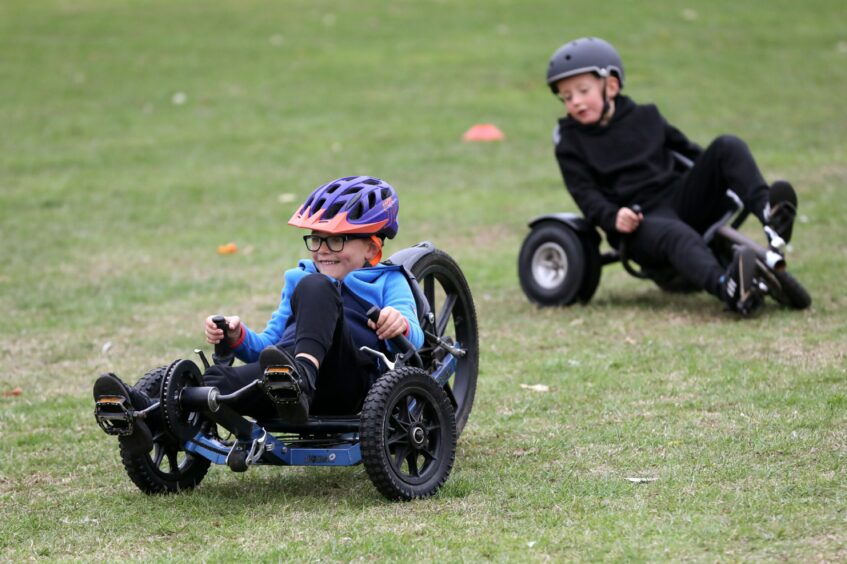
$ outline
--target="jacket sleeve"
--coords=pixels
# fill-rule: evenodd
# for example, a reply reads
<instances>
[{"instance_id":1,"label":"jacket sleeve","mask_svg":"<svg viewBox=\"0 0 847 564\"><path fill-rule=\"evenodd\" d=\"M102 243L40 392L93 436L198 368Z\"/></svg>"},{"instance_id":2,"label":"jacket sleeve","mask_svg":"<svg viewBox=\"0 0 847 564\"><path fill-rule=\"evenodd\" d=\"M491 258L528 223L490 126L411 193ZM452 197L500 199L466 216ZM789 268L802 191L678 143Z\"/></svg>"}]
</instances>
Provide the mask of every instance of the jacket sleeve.
<instances>
[{"instance_id":1,"label":"jacket sleeve","mask_svg":"<svg viewBox=\"0 0 847 564\"><path fill-rule=\"evenodd\" d=\"M388 274L389 278L383 288L383 302L381 307L391 306L400 312L406 320L409 326L409 330L406 336L415 348L419 348L423 345L424 339L423 332L418 320L416 304L409 283L404 275L397 270ZM392 345L388 343L389 349L393 350Z\"/></svg>"},{"instance_id":2,"label":"jacket sleeve","mask_svg":"<svg viewBox=\"0 0 847 564\"><path fill-rule=\"evenodd\" d=\"M702 154L703 150L700 146L688 139L684 133L669 123L663 117L665 128L665 145L667 149L674 151L693 161L697 159Z\"/></svg>"},{"instance_id":3,"label":"jacket sleeve","mask_svg":"<svg viewBox=\"0 0 847 564\"><path fill-rule=\"evenodd\" d=\"M576 154L570 151L557 149L556 156L567 189L578 206L588 221L602 228L607 233L616 233L615 222L619 206L607 199L601 192L590 170Z\"/></svg>"},{"instance_id":4,"label":"jacket sleeve","mask_svg":"<svg viewBox=\"0 0 847 564\"><path fill-rule=\"evenodd\" d=\"M234 351L236 357L246 363L257 361L260 353L264 348L276 344L282 337L287 321L291 314L291 297L298 280L296 276L297 269L286 271L284 288L281 292L281 298L278 308L273 314L261 333L256 333L243 323L244 337L243 341Z\"/></svg>"}]
</instances>

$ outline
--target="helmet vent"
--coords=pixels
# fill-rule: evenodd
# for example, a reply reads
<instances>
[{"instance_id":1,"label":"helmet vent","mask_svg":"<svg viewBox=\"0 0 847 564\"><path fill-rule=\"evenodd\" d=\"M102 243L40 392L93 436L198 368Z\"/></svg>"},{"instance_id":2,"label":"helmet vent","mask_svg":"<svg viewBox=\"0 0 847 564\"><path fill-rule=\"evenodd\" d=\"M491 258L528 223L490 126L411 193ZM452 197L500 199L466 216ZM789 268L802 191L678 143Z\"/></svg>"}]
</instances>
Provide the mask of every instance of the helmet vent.
<instances>
[{"instance_id":1,"label":"helmet vent","mask_svg":"<svg viewBox=\"0 0 847 564\"><path fill-rule=\"evenodd\" d=\"M367 179L362 181L363 184L373 185L377 185L381 182L378 179L370 178Z\"/></svg>"},{"instance_id":2,"label":"helmet vent","mask_svg":"<svg viewBox=\"0 0 847 564\"><path fill-rule=\"evenodd\" d=\"M376 201L376 194L373 192L369 192L368 195L368 203L369 207L373 207L375 205Z\"/></svg>"},{"instance_id":3,"label":"helmet vent","mask_svg":"<svg viewBox=\"0 0 847 564\"><path fill-rule=\"evenodd\" d=\"M340 184L336 183L328 187L326 192L327 194L331 194L335 192L340 186Z\"/></svg>"},{"instance_id":4,"label":"helmet vent","mask_svg":"<svg viewBox=\"0 0 847 564\"><path fill-rule=\"evenodd\" d=\"M324 206L325 202L325 198L320 198L313 202L311 209L311 214L315 213L320 210Z\"/></svg>"},{"instance_id":5,"label":"helmet vent","mask_svg":"<svg viewBox=\"0 0 847 564\"><path fill-rule=\"evenodd\" d=\"M343 204L341 203L335 203L328 208L326 212L322 217L322 219L330 219L336 216Z\"/></svg>"},{"instance_id":6,"label":"helmet vent","mask_svg":"<svg viewBox=\"0 0 847 564\"><path fill-rule=\"evenodd\" d=\"M386 200L391 197L391 192L388 188L383 188L381 191L381 199Z\"/></svg>"}]
</instances>

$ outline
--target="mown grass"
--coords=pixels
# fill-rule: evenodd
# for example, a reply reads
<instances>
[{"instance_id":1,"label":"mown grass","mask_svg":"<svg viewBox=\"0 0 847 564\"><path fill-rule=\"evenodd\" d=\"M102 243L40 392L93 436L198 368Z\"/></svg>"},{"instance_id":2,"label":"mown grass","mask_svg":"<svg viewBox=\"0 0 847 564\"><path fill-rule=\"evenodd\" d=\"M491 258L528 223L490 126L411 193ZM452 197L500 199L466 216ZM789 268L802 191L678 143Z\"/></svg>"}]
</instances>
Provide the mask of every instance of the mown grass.
<instances>
[{"instance_id":1,"label":"mown grass","mask_svg":"<svg viewBox=\"0 0 847 564\"><path fill-rule=\"evenodd\" d=\"M847 40L839 1L717 3L689 8L669 1L576 5L545 1L439 2L237 2L11 1L0 4L0 307L4 311L0 392L23 391L0 399L0 555L1 559L310 560L844 560L845 552L847 416L843 279L847 212L841 193L847 179L846 120L837 96L847 89ZM285 225L294 202L328 179L352 173L381 175L399 188L403 200L402 229L392 249L428 238L459 260L474 291L481 331L481 367L477 399L450 479L436 498L404 505L383 501L360 467L334 470L259 468L240 476L215 467L195 492L163 498L139 494L123 472L114 442L97 429L92 417L91 382L97 373L112 369L129 380L202 344L201 320L211 312L239 313L252 325L262 325L276 304L282 272L304 253L296 233ZM548 210L573 210L552 157L549 134L560 110L542 82L547 57L566 39L585 35L604 36L621 49L627 68L626 92L638 101L656 101L668 119L702 144L721 132L737 133L748 141L768 178L789 177L799 189L802 209L789 266L815 298L811 310L796 313L771 306L758 319L738 321L706 295L668 296L610 266L591 305L538 311L519 292L515 262L528 218ZM461 144L461 132L477 122L494 122L506 132L506 142L490 145ZM236 255L219 256L215 247L233 240L240 247ZM546 394L520 385L547 384Z\"/></svg>"}]
</instances>

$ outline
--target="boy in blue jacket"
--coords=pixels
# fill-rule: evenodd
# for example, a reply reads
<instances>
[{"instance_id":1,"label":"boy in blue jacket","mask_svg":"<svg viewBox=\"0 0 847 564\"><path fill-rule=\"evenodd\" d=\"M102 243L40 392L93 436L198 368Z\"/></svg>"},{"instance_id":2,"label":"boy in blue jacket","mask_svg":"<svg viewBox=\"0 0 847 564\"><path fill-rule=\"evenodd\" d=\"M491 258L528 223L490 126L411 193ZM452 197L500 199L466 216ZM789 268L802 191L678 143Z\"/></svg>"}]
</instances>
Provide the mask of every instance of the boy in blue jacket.
<instances>
[{"instance_id":1,"label":"boy in blue jacket","mask_svg":"<svg viewBox=\"0 0 847 564\"><path fill-rule=\"evenodd\" d=\"M296 211L287 223L311 231L303 237L312 260L301 260L296 268L286 271L280 304L262 332L257 333L235 316L226 317L227 335L208 317L205 322L205 334L209 343L216 344L226 338L236 357L246 363L239 366L212 365L203 376L204 385L217 387L222 394L228 394L262 378L267 369L284 370L297 383L300 390L298 403L284 405L274 401L262 388L255 388L231 406L238 412L263 421L278 416L295 423L305 421L311 411L329 416L357 413L372 383L382 371L376 358L359 350L363 346L384 351L390 347L388 340L402 334L417 348L423 344L423 333L417 318L415 301L407 279L398 266L380 264L384 240L395 236L398 230L399 199L393 187L380 179L366 176L343 177L318 187ZM94 395L123 394L139 411L152 403L140 390L126 386L115 374L104 374L95 382ZM143 421L138 421L136 433L120 440L142 452L151 445L150 432ZM373 323L365 313L374 305L380 308L379 319Z\"/></svg>"}]
</instances>

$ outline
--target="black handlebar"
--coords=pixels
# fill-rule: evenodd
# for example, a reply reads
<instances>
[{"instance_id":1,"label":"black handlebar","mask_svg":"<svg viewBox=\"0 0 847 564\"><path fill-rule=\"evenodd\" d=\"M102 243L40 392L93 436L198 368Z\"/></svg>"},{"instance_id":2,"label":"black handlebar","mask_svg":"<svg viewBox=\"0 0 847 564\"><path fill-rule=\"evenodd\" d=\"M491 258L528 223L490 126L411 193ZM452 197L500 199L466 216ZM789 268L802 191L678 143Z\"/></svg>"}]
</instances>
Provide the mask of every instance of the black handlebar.
<instances>
[{"instance_id":1,"label":"black handlebar","mask_svg":"<svg viewBox=\"0 0 847 564\"><path fill-rule=\"evenodd\" d=\"M643 279L649 278L644 272L639 269L636 269L630 262L627 246L628 240L628 234L621 237L619 248L619 254L622 266L632 276ZM643 212L641 206L638 204L633 204L630 209L635 213L641 215Z\"/></svg>"},{"instance_id":2,"label":"black handlebar","mask_svg":"<svg viewBox=\"0 0 847 564\"><path fill-rule=\"evenodd\" d=\"M229 329L225 317L221 315L216 315L211 319L215 326L223 331L223 338L214 346L213 361L215 365L221 365L232 366L235 357L228 343L229 333Z\"/></svg>"},{"instance_id":3,"label":"black handlebar","mask_svg":"<svg viewBox=\"0 0 847 564\"><path fill-rule=\"evenodd\" d=\"M423 363L415 348L411 343L404 335L400 334L390 339L390 343L399 351L395 360L395 365L410 365L418 367L422 367ZM376 324L378 321L381 309L377 306L372 306L366 313L367 317Z\"/></svg>"}]
</instances>

